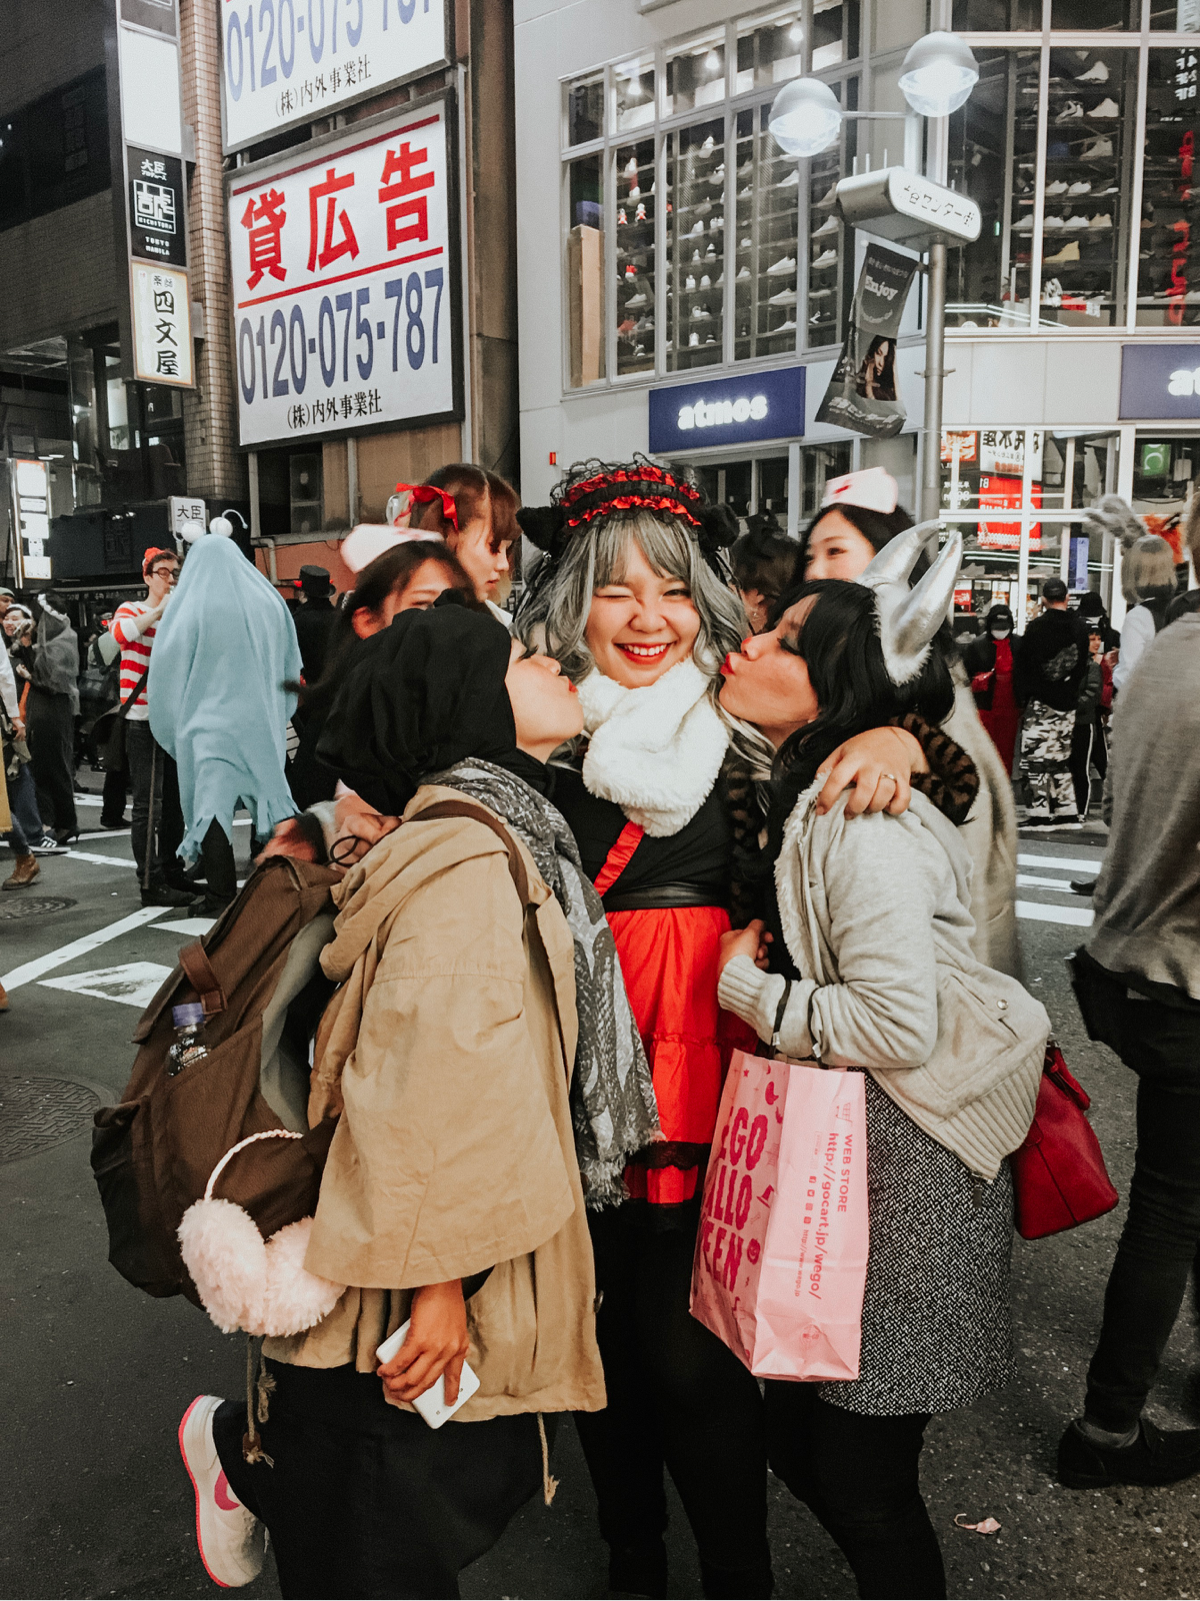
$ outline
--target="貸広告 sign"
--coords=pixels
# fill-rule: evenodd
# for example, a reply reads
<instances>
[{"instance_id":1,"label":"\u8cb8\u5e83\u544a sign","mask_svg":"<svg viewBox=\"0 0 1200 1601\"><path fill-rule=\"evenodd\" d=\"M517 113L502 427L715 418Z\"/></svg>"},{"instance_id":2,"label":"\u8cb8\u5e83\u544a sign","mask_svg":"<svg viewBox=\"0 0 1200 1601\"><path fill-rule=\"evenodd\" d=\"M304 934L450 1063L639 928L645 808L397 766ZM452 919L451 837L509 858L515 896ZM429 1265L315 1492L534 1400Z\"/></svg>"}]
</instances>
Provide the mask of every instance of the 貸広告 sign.
<instances>
[{"instance_id":1,"label":"\u8cb8\u5e83\u544a sign","mask_svg":"<svg viewBox=\"0 0 1200 1601\"><path fill-rule=\"evenodd\" d=\"M437 102L325 143L298 162L296 151L231 175L228 207L241 444L255 445L397 422L448 418L456 413L455 344L449 221L446 104Z\"/></svg>"},{"instance_id":2,"label":"\u8cb8\u5e83\u544a sign","mask_svg":"<svg viewBox=\"0 0 1200 1601\"><path fill-rule=\"evenodd\" d=\"M227 153L263 139L299 122L311 121L446 60L446 0L223 0L221 8L225 141Z\"/></svg>"},{"instance_id":3,"label":"\u8cb8\u5e83\u544a sign","mask_svg":"<svg viewBox=\"0 0 1200 1601\"><path fill-rule=\"evenodd\" d=\"M805 367L797 366L756 372L736 377L652 388L649 393L649 451L657 455L773 439L799 438L804 432L805 398Z\"/></svg>"},{"instance_id":4,"label":"\u8cb8\u5e83\u544a sign","mask_svg":"<svg viewBox=\"0 0 1200 1601\"><path fill-rule=\"evenodd\" d=\"M1148 341L1140 345L1127 344L1122 347L1120 399L1118 415L1120 419L1143 419L1200 418L1200 344L1160 343Z\"/></svg>"}]
</instances>

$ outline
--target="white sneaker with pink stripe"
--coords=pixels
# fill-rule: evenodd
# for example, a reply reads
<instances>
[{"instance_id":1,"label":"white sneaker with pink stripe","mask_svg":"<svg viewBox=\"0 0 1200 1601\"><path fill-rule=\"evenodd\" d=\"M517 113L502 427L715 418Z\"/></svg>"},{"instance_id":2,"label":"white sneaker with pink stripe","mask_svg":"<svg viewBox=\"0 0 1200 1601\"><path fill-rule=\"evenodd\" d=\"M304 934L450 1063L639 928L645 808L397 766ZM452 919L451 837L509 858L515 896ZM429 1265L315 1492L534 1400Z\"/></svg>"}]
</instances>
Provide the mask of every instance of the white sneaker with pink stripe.
<instances>
[{"instance_id":1,"label":"white sneaker with pink stripe","mask_svg":"<svg viewBox=\"0 0 1200 1601\"><path fill-rule=\"evenodd\" d=\"M264 1562L267 1529L233 1494L221 1465L213 1435L213 1418L223 1399L206 1395L195 1398L182 1419L178 1433L180 1451L196 1494L196 1530L199 1553L210 1578L221 1587L242 1587L257 1577Z\"/></svg>"}]
</instances>

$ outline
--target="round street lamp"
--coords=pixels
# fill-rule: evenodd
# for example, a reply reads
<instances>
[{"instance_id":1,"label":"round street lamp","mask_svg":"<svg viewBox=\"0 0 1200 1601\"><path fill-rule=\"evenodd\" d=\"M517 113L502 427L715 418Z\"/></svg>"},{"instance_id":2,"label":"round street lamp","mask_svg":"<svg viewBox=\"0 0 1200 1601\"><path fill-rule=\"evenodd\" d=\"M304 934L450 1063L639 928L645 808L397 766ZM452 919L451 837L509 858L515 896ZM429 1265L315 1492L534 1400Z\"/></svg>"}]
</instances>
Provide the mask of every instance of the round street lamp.
<instances>
[{"instance_id":1,"label":"round street lamp","mask_svg":"<svg viewBox=\"0 0 1200 1601\"><path fill-rule=\"evenodd\" d=\"M927 117L942 118L960 108L968 98L979 78L978 66L969 47L954 34L936 30L919 39L908 52L902 66L899 86L912 110Z\"/></svg>"},{"instance_id":2,"label":"round street lamp","mask_svg":"<svg viewBox=\"0 0 1200 1601\"><path fill-rule=\"evenodd\" d=\"M837 140L843 117L842 108L828 84L816 78L798 78L786 84L775 98L769 116L769 129L776 142L785 153L797 158L810 157L823 151Z\"/></svg>"}]
</instances>

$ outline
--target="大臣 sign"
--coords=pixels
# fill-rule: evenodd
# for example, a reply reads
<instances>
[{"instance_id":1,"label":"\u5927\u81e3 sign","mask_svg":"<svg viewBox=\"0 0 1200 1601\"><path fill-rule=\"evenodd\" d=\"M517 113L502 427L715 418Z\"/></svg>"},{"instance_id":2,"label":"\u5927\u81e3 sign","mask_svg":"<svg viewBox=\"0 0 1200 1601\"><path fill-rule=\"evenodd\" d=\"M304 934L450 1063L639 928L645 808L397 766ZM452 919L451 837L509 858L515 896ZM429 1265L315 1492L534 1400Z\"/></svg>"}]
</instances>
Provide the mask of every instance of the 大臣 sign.
<instances>
[{"instance_id":1,"label":"\u5927\u81e3 sign","mask_svg":"<svg viewBox=\"0 0 1200 1601\"><path fill-rule=\"evenodd\" d=\"M263 139L294 124L323 117L347 103L376 94L402 78L419 73L447 59L445 0L223 0L221 13L226 152Z\"/></svg>"},{"instance_id":2,"label":"\u5927\u81e3 sign","mask_svg":"<svg viewBox=\"0 0 1200 1601\"><path fill-rule=\"evenodd\" d=\"M454 415L456 354L449 224L446 104L438 101L368 130L359 129L324 144L299 163L294 151L246 174L232 174L228 210L233 287L241 444L255 445L398 421L430 420Z\"/></svg>"}]
</instances>

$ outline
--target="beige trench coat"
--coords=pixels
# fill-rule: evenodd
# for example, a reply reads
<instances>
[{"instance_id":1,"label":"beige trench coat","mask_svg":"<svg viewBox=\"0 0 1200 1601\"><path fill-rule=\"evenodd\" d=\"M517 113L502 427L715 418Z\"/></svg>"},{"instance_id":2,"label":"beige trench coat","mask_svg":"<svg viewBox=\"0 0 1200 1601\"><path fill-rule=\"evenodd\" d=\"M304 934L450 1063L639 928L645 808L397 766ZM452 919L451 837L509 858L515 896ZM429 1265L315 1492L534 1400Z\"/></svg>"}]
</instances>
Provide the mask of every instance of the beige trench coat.
<instances>
[{"instance_id":1,"label":"beige trench coat","mask_svg":"<svg viewBox=\"0 0 1200 1601\"><path fill-rule=\"evenodd\" d=\"M402 827L372 850L334 892L341 911L321 965L342 987L329 1005L318 1036L309 1119L341 1112L323 1179L306 1266L320 1275L351 1285L327 1319L305 1335L267 1341L266 1355L303 1366L375 1368L375 1346L407 1318L412 1288L494 1270L467 1304L471 1364L481 1379L480 1392L455 1416L466 1422L512 1413L600 1409L606 1399L595 1333L595 1276L567 1097L577 1033L572 939L566 920L524 846L507 830L518 885L503 841L486 823L463 817L421 820L421 813L440 801L464 802L457 792L427 785L412 800Z\"/></svg>"}]
</instances>

